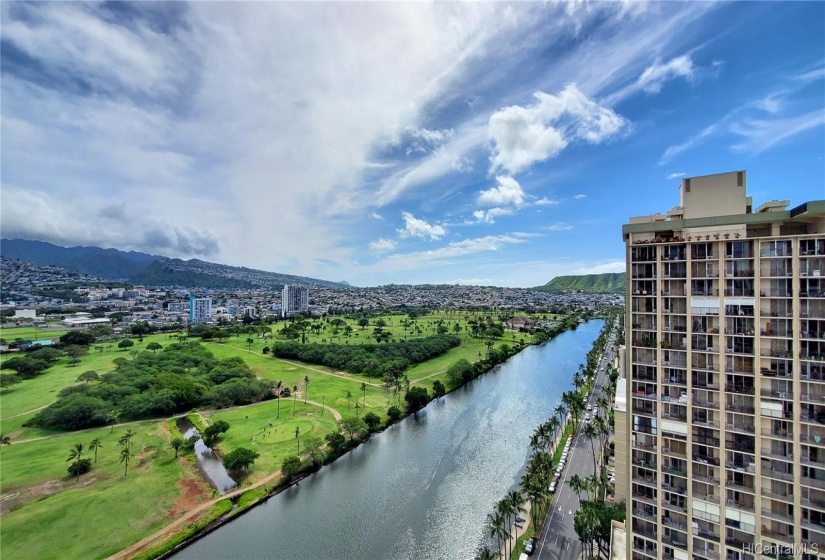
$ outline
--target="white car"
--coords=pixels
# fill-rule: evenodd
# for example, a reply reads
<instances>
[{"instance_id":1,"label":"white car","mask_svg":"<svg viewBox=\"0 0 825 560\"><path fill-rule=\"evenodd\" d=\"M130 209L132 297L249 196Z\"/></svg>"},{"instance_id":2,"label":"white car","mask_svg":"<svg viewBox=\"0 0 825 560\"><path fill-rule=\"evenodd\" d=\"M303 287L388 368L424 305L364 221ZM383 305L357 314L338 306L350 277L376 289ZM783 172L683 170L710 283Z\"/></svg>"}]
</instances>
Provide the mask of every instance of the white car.
<instances>
[{"instance_id":1,"label":"white car","mask_svg":"<svg viewBox=\"0 0 825 560\"><path fill-rule=\"evenodd\" d=\"M590 404L588 404L587 409L587 411L591 411L592 409L592 405Z\"/></svg>"},{"instance_id":2,"label":"white car","mask_svg":"<svg viewBox=\"0 0 825 560\"><path fill-rule=\"evenodd\" d=\"M588 412L585 417L585 421L590 421L590 415Z\"/></svg>"},{"instance_id":3,"label":"white car","mask_svg":"<svg viewBox=\"0 0 825 560\"><path fill-rule=\"evenodd\" d=\"M556 488L556 483L552 481L549 487L549 491L551 494L555 492Z\"/></svg>"}]
</instances>

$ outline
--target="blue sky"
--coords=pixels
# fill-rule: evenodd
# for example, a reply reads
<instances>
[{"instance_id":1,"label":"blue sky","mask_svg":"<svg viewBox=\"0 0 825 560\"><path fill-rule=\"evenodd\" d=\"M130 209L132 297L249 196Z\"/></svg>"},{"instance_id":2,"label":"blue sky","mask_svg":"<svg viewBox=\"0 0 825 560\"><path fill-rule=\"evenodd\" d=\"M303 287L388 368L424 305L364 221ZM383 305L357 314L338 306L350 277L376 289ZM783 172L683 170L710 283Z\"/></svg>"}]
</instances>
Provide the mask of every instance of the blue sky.
<instances>
[{"instance_id":1,"label":"blue sky","mask_svg":"<svg viewBox=\"0 0 825 560\"><path fill-rule=\"evenodd\" d=\"M98 245L318 277L365 286L393 283L456 283L527 287L543 284L556 275L623 270L621 226L631 216L666 211L677 204L680 177L746 169L753 203L786 198L794 205L825 195L825 2L676 3L614 2L538 3L30 3L0 3L2 55L0 234L68 245Z\"/></svg>"}]
</instances>

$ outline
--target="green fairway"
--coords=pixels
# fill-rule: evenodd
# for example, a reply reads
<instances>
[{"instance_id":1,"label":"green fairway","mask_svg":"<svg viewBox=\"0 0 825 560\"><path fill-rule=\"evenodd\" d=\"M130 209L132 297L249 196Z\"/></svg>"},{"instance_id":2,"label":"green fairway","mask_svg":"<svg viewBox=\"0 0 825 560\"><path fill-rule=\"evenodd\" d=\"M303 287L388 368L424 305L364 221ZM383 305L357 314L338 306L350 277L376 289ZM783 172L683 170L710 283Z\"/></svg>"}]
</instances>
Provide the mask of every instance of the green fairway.
<instances>
[{"instance_id":1,"label":"green fairway","mask_svg":"<svg viewBox=\"0 0 825 560\"><path fill-rule=\"evenodd\" d=\"M26 341L31 340L40 340L49 339L56 340L68 331L59 327L59 325L50 325L50 328L42 328L30 325L18 327L5 325L0 328L0 338L4 338L8 344L18 339ZM58 328L53 327L58 326Z\"/></svg>"},{"instance_id":2,"label":"green fairway","mask_svg":"<svg viewBox=\"0 0 825 560\"><path fill-rule=\"evenodd\" d=\"M2 447L0 488L4 497L12 496L17 505L12 511L5 513L12 502L5 502L0 534L1 552L3 559L32 558L99 558L107 556L151 533L172 520L170 514L181 494L178 484L183 478L190 478L190 502L199 494L212 496L186 461L174 459L174 452L168 444L162 421L128 426L136 433L132 440L134 457L130 463L128 475L124 477L124 466L119 461L118 440L126 430L123 426L112 431L106 428L80 434L69 433L57 438ZM83 443L85 449L96 436L103 444L91 472L81 476L79 484L66 472L69 450L76 443ZM90 537L89 528L94 528L94 538Z\"/></svg>"},{"instance_id":3,"label":"green fairway","mask_svg":"<svg viewBox=\"0 0 825 560\"><path fill-rule=\"evenodd\" d=\"M290 455L296 454L298 442L295 437L296 427L300 429L300 437L302 441L310 437L324 438L328 433L340 431L339 425L329 410L321 414L320 407L289 399L284 399L280 406L280 418L277 417L277 400L215 413L209 416L210 420L223 420L229 423L230 428L219 441L218 447L224 456L240 446L256 451L260 454L250 472L249 481L254 481L280 469L283 459ZM293 403L296 411L293 416Z\"/></svg>"}]
</instances>

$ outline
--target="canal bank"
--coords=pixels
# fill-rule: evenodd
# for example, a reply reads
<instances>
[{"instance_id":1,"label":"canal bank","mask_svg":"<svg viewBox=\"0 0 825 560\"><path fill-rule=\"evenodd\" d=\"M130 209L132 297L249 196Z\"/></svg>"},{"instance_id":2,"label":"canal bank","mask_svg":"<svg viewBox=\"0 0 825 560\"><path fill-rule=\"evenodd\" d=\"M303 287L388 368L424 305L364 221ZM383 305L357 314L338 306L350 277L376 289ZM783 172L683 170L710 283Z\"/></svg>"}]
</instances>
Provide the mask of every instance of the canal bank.
<instances>
[{"instance_id":1,"label":"canal bank","mask_svg":"<svg viewBox=\"0 0 825 560\"><path fill-rule=\"evenodd\" d=\"M472 558L477 547L489 543L485 535L485 517L502 494L516 487L528 455L529 436L534 426L552 413L563 391L569 389L571 376L597 336L603 321L591 321L538 347L529 347L493 370L374 437L356 449L240 517L178 552L173 558Z\"/></svg>"}]
</instances>

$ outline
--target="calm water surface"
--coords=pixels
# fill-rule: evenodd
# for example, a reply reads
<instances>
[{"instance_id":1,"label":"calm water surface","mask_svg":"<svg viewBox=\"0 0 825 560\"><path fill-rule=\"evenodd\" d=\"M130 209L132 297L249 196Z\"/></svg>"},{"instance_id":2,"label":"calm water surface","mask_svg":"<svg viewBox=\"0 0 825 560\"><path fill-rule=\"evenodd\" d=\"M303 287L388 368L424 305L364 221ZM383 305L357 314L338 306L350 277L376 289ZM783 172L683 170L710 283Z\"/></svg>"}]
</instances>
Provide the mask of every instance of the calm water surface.
<instances>
[{"instance_id":1,"label":"calm water surface","mask_svg":"<svg viewBox=\"0 0 825 560\"><path fill-rule=\"evenodd\" d=\"M547 419L560 401L561 392L571 389L571 378L603 326L602 320L590 322L539 347L530 347L488 373L378 435L330 465L176 554L175 559L367 559L470 559L487 539L485 519L500 498L517 486L529 455L529 438L536 426Z\"/></svg>"}]
</instances>

